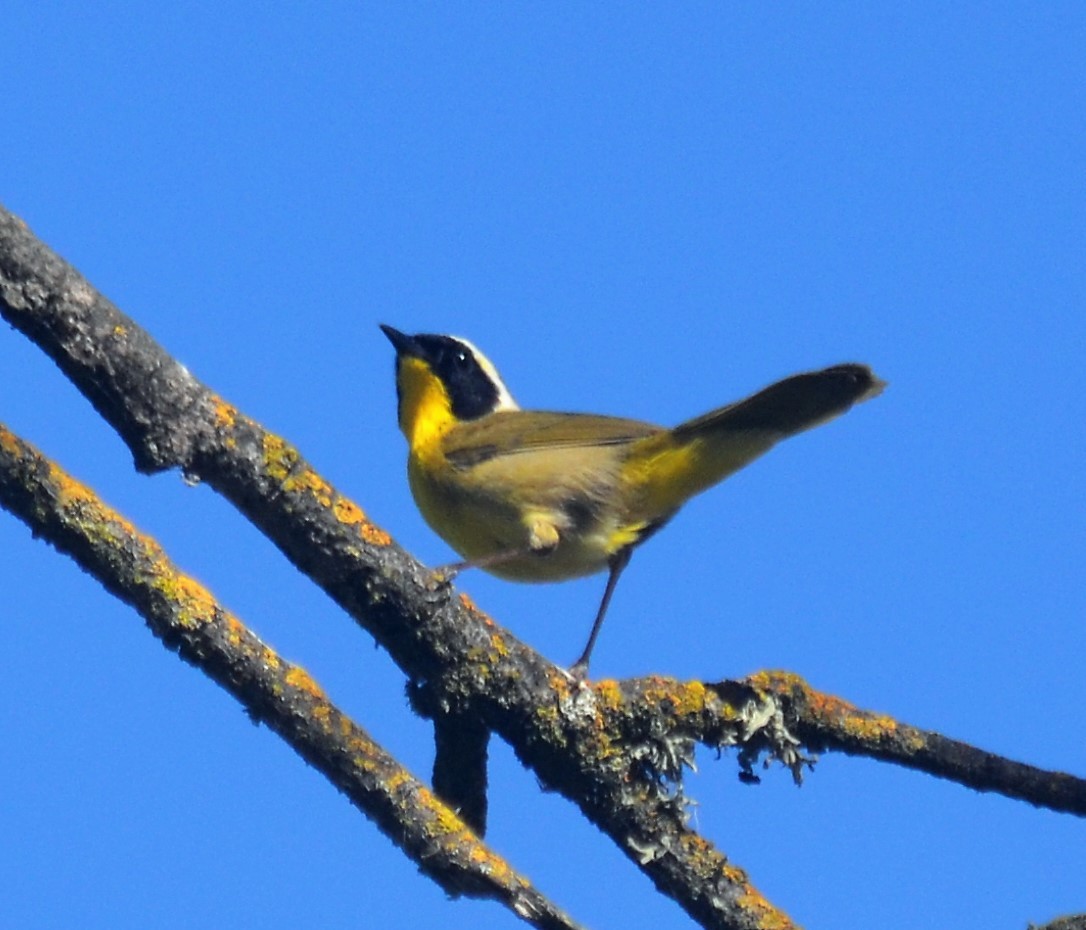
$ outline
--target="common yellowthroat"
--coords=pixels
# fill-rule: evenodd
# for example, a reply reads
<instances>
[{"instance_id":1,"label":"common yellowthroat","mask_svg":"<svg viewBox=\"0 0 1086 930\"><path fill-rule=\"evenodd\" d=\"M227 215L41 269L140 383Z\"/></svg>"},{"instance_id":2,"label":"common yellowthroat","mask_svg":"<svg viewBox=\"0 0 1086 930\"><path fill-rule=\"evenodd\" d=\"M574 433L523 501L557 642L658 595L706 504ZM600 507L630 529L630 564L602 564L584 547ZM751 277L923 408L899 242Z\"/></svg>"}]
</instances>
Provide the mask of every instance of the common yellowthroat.
<instances>
[{"instance_id":1,"label":"common yellowthroat","mask_svg":"<svg viewBox=\"0 0 1086 930\"><path fill-rule=\"evenodd\" d=\"M881 391L885 384L864 365L849 363L786 378L750 396L669 429L634 420L584 414L520 410L492 363L471 343L455 336L429 334L407 335L387 325L380 326L395 348L399 425L409 444L408 477L414 498L427 523L466 560L449 567L449 572L477 566L503 578L521 581L558 581L608 570L607 584L586 645L572 671L583 677L614 589L635 547L667 523L685 501L746 465L783 439L832 419Z\"/></svg>"}]
</instances>

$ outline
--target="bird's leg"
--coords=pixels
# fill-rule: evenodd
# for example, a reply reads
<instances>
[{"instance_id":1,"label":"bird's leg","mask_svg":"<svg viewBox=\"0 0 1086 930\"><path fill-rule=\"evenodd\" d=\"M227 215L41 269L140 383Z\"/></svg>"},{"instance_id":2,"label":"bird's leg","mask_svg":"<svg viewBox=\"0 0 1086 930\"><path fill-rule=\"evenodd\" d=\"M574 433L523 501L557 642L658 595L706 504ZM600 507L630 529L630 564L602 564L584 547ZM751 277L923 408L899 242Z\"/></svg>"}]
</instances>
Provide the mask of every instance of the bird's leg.
<instances>
[{"instance_id":1,"label":"bird's leg","mask_svg":"<svg viewBox=\"0 0 1086 930\"><path fill-rule=\"evenodd\" d=\"M571 675L578 680L583 680L587 675L589 660L620 574L629 562L632 552L632 547L627 547L620 550L609 558L609 573L602 600L595 619L587 642L581 655L573 665L570 670Z\"/></svg>"},{"instance_id":2,"label":"bird's leg","mask_svg":"<svg viewBox=\"0 0 1086 930\"><path fill-rule=\"evenodd\" d=\"M441 577L443 583L448 584L461 572L468 569L479 568L484 570L529 555L534 551L529 548L525 548L500 552L475 559L461 561L441 566L434 570L434 574Z\"/></svg>"},{"instance_id":3,"label":"bird's leg","mask_svg":"<svg viewBox=\"0 0 1086 930\"><path fill-rule=\"evenodd\" d=\"M551 521L536 520L530 525L528 545L446 565L436 569L434 574L440 577L443 584L448 584L462 571L472 568L479 568L484 570L532 555L544 556L550 553L559 545L559 533Z\"/></svg>"}]
</instances>

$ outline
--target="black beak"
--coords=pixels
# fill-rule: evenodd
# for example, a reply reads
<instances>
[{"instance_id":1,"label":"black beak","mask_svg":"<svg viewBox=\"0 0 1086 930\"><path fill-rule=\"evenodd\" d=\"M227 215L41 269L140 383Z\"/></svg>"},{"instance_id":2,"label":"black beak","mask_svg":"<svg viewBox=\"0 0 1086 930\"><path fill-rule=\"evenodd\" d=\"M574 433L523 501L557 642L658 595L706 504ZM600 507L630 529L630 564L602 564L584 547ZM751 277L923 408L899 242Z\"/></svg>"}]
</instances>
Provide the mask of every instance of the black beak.
<instances>
[{"instance_id":1,"label":"black beak","mask_svg":"<svg viewBox=\"0 0 1086 930\"><path fill-rule=\"evenodd\" d=\"M415 339L390 326L384 324L380 324L380 328L384 333L393 345L398 355L418 356L419 352L419 348Z\"/></svg>"}]
</instances>

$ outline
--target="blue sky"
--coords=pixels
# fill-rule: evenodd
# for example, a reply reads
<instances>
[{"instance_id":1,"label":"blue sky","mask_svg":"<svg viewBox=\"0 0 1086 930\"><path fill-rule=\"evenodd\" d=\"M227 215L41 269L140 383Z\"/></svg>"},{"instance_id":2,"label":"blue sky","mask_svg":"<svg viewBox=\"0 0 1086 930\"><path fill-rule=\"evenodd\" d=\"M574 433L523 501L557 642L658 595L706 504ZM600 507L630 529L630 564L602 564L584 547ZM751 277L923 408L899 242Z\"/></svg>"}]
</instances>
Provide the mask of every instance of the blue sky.
<instances>
[{"instance_id":1,"label":"blue sky","mask_svg":"<svg viewBox=\"0 0 1086 930\"><path fill-rule=\"evenodd\" d=\"M468 336L496 362L522 406L613 413L673 424L800 370L846 360L867 361L891 384L884 396L785 446L697 500L632 559L593 659L597 677L657 673L714 679L782 667L861 705L1037 765L1086 774L1083 711L1086 346L1086 9L1081 4L674 6L491 5L31 4L17 1L5 10L6 141L0 156L0 199L209 385L297 444L315 466L425 562L452 558L412 507L395 419L391 350L376 324ZM45 927L520 926L494 904L449 901L329 786L213 685L161 648L134 615L11 518L0 514L5 699L0 712L0 926ZM756 788L738 784L734 759L703 751L687 784L697 823L779 905L807 927L1021 926L1085 906L1086 824L865 760L826 756L800 791L778 770ZM431 735L405 707L402 676L381 651L220 499L171 475L138 477L121 442L35 347L6 327L0 333L0 418L118 506L285 656L306 666L338 703L421 776L429 772ZM577 918L594 927L691 925L600 834L494 745L490 842ZM583 643L604 579L525 587L475 574L460 583L484 608L554 660L571 662Z\"/></svg>"}]
</instances>

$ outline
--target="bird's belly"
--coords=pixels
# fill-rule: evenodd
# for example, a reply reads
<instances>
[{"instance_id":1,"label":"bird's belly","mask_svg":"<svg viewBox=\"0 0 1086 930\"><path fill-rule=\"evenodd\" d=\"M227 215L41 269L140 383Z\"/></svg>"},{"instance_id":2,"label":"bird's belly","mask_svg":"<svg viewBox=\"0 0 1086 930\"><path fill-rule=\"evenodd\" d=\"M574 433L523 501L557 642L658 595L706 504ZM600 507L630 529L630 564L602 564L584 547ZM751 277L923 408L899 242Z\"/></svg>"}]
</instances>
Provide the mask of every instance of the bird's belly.
<instances>
[{"instance_id":1,"label":"bird's belly","mask_svg":"<svg viewBox=\"0 0 1086 930\"><path fill-rule=\"evenodd\" d=\"M606 568L608 563L608 554L605 541L582 537L575 540L563 539L554 550L538 553L532 553L487 567L487 571L506 580L525 582L556 582L598 573Z\"/></svg>"},{"instance_id":2,"label":"bird's belly","mask_svg":"<svg viewBox=\"0 0 1086 930\"><path fill-rule=\"evenodd\" d=\"M429 525L466 561L486 559L509 553L511 557L482 567L488 572L504 579L527 582L560 581L596 573L605 569L614 550L615 527L590 508L576 506L569 509L547 498L513 501L510 496L456 482L435 480L418 462L409 464L409 483L418 508ZM558 543L554 548L536 552L531 551L532 539L530 524L533 516L551 524L558 532Z\"/></svg>"}]
</instances>

